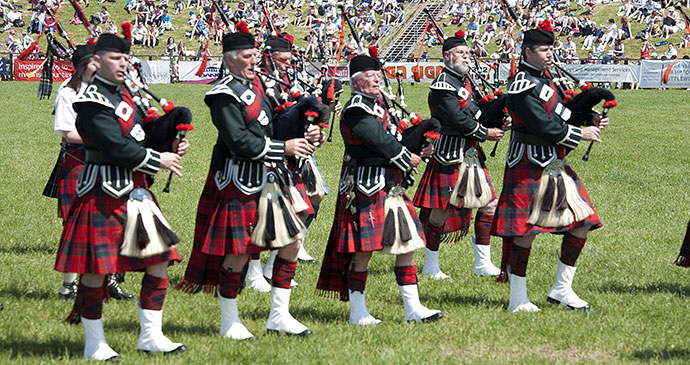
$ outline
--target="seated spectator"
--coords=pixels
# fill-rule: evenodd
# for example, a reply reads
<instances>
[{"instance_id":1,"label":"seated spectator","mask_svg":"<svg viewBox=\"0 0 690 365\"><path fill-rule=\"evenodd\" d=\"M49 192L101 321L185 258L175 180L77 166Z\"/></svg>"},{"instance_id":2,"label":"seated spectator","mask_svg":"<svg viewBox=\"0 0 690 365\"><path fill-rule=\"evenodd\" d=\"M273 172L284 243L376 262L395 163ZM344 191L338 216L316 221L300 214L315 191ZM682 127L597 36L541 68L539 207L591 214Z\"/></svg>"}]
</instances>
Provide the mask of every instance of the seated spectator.
<instances>
[{"instance_id":1,"label":"seated spectator","mask_svg":"<svg viewBox=\"0 0 690 365\"><path fill-rule=\"evenodd\" d=\"M619 30L618 31L618 38L622 40L628 39L628 38L632 37L632 31L627 17L622 17L621 20L621 26Z\"/></svg>"},{"instance_id":2,"label":"seated spectator","mask_svg":"<svg viewBox=\"0 0 690 365\"><path fill-rule=\"evenodd\" d=\"M640 48L640 59L649 59L650 57L650 51L656 49L652 43L647 39L644 39L643 42L642 46Z\"/></svg>"},{"instance_id":3,"label":"seated spectator","mask_svg":"<svg viewBox=\"0 0 690 365\"><path fill-rule=\"evenodd\" d=\"M674 59L678 56L678 52L671 42L669 42L668 45L668 49L666 53L664 54L670 59Z\"/></svg>"},{"instance_id":4,"label":"seated spectator","mask_svg":"<svg viewBox=\"0 0 690 365\"><path fill-rule=\"evenodd\" d=\"M132 32L133 39L133 43L136 45L143 45L145 37L147 33L146 29L143 24L142 22L136 24Z\"/></svg>"},{"instance_id":5,"label":"seated spectator","mask_svg":"<svg viewBox=\"0 0 690 365\"><path fill-rule=\"evenodd\" d=\"M614 44L613 53L613 55L616 59L620 60L625 58L625 48L623 43L622 40L618 39Z\"/></svg>"},{"instance_id":6,"label":"seated spectator","mask_svg":"<svg viewBox=\"0 0 690 365\"><path fill-rule=\"evenodd\" d=\"M606 27L606 32L603 36L602 38L603 46L605 47L610 43L614 44L614 42L618 37L618 29L614 19L612 18L611 18L608 20L609 24L607 28Z\"/></svg>"},{"instance_id":7,"label":"seated spectator","mask_svg":"<svg viewBox=\"0 0 690 365\"><path fill-rule=\"evenodd\" d=\"M161 29L165 31L174 31L174 28L172 24L172 20L171 16L168 12L167 9L164 9L160 19L161 19Z\"/></svg>"},{"instance_id":8,"label":"seated spectator","mask_svg":"<svg viewBox=\"0 0 690 365\"><path fill-rule=\"evenodd\" d=\"M146 33L144 38L143 45L144 47L153 48L157 46L159 42L159 31L158 29L154 24L150 25Z\"/></svg>"},{"instance_id":9,"label":"seated spectator","mask_svg":"<svg viewBox=\"0 0 690 365\"><path fill-rule=\"evenodd\" d=\"M178 54L178 48L172 36L170 36L167 41L165 51L167 56L177 56Z\"/></svg>"},{"instance_id":10,"label":"seated spectator","mask_svg":"<svg viewBox=\"0 0 690 365\"><path fill-rule=\"evenodd\" d=\"M128 14L131 14L132 11L134 11L137 5L137 4L136 0L126 0L125 5L125 9Z\"/></svg>"},{"instance_id":11,"label":"seated spectator","mask_svg":"<svg viewBox=\"0 0 690 365\"><path fill-rule=\"evenodd\" d=\"M421 62L427 62L429 61L431 57L428 52L428 50L424 50L421 56L420 57Z\"/></svg>"}]
</instances>

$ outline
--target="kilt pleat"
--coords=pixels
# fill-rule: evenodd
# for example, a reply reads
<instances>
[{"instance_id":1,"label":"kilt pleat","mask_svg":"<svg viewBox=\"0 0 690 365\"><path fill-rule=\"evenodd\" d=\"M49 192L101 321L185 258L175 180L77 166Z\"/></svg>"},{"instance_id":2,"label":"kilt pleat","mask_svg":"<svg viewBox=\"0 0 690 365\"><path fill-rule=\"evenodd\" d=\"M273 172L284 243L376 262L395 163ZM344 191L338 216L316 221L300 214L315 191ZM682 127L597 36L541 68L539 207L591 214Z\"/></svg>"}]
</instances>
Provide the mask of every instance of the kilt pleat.
<instances>
[{"instance_id":1,"label":"kilt pleat","mask_svg":"<svg viewBox=\"0 0 690 365\"><path fill-rule=\"evenodd\" d=\"M141 271L150 266L164 262L179 262L180 258L175 248L155 256L144 258L138 258L122 256L118 253L123 240L128 195L121 198L113 198L105 194L98 183L93 189L82 197L77 197L70 206L63 227L63 231L54 269L63 272L106 274L129 271ZM145 186L145 178L143 173L134 173L135 186Z\"/></svg>"},{"instance_id":2,"label":"kilt pleat","mask_svg":"<svg viewBox=\"0 0 690 365\"><path fill-rule=\"evenodd\" d=\"M82 169L85 156L84 150L82 146L70 146L64 155L58 183L58 194L57 198L58 202L58 217L64 219L67 217L67 213L71 204L76 199L76 184Z\"/></svg>"},{"instance_id":3,"label":"kilt pleat","mask_svg":"<svg viewBox=\"0 0 690 365\"><path fill-rule=\"evenodd\" d=\"M563 233L573 229L583 227L600 228L602 224L596 212L581 221L576 221L567 226L561 227L545 227L535 226L527 223L530 212L530 207L537 194L543 169L528 161L523 155L523 159L510 169L506 164L503 187L499 200L491 230L492 235L506 237L532 235L543 233ZM574 181L580 195L594 211L594 209L587 192L576 173L566 162L565 171Z\"/></svg>"}]
</instances>

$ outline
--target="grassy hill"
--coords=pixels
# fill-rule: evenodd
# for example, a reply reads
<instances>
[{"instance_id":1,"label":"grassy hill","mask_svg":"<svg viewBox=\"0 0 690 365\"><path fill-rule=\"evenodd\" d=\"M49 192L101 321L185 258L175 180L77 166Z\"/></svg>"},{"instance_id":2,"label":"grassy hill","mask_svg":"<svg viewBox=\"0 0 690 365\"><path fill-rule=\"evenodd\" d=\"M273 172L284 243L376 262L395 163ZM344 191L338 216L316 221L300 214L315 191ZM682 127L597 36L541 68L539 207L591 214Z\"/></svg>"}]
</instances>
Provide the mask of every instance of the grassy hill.
<instances>
[{"instance_id":1,"label":"grassy hill","mask_svg":"<svg viewBox=\"0 0 690 365\"><path fill-rule=\"evenodd\" d=\"M170 35L177 41L183 40L188 50L196 51L200 45L198 39L191 40L184 37L185 32L193 29L187 22L189 10L199 14L199 8L185 9L181 14L174 14L172 7L173 1L170 1L171 13L175 30L167 32L160 37L160 44L153 48L144 48L140 46L134 46L133 50L139 56L144 57L148 55L157 56L165 53L165 43ZM124 21L134 21L134 15L126 13L123 0L118 0L114 2L104 2L100 5L95 1L91 1L91 6L83 8L88 18L99 11L101 6L105 6L114 22L117 26ZM87 39L87 33L84 26L68 24L75 13L69 3L65 2L58 13L58 18L77 45ZM612 3L597 6L591 16L599 25L606 24L609 18L613 18L620 24L619 17L615 15L620 3ZM286 30L294 36L297 46L304 47L306 43L303 38L308 34L308 29L304 27L298 27L290 25ZM627 58L638 58L641 41L632 38L624 41ZM212 55L218 56L222 53L220 45L215 45L212 41L209 47ZM578 48L578 55L582 58L586 57L587 52L579 49L584 38L575 38ZM291 19L296 12L288 7L284 10L275 10L275 14L287 13ZM682 32L672 35L669 41L677 45L681 39ZM636 23L631 23L633 35L643 29L644 25ZM495 51L497 47L493 41L485 46L489 54ZM446 34L453 34L458 27L448 26L443 28ZM430 51L432 57L440 57L440 47L436 47ZM30 10L25 10L23 18L28 25L31 14ZM661 38L651 39L652 43L659 42ZM236 8L236 2L231 3L232 9ZM21 34L23 29L13 28ZM579 16L583 16L583 12L575 12ZM664 52L667 48L664 46L659 53ZM309 8L305 6L304 13ZM350 33L348 28L345 33Z\"/></svg>"}]
</instances>

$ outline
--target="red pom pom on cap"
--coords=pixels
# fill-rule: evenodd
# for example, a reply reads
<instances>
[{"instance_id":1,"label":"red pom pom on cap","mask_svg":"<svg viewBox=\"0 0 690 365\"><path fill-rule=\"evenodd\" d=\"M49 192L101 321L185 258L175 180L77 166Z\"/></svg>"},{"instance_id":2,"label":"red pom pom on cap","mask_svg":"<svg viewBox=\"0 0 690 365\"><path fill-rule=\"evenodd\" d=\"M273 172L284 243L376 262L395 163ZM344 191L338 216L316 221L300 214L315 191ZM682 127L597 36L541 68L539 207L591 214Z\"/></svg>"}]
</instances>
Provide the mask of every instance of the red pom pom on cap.
<instances>
[{"instance_id":1,"label":"red pom pom on cap","mask_svg":"<svg viewBox=\"0 0 690 365\"><path fill-rule=\"evenodd\" d=\"M124 37L130 40L132 39L132 26L130 22L124 22L120 24Z\"/></svg>"},{"instance_id":2,"label":"red pom pom on cap","mask_svg":"<svg viewBox=\"0 0 690 365\"><path fill-rule=\"evenodd\" d=\"M553 32L553 29L549 20L547 19L538 24L537 29L543 30L546 31Z\"/></svg>"},{"instance_id":3,"label":"red pom pom on cap","mask_svg":"<svg viewBox=\"0 0 690 365\"><path fill-rule=\"evenodd\" d=\"M371 46L369 47L368 48L369 54L371 57L378 58L378 50L377 46Z\"/></svg>"},{"instance_id":4,"label":"red pom pom on cap","mask_svg":"<svg viewBox=\"0 0 690 365\"><path fill-rule=\"evenodd\" d=\"M465 36L464 30L460 29L458 30L453 34L457 37L459 37L464 38Z\"/></svg>"},{"instance_id":5,"label":"red pom pom on cap","mask_svg":"<svg viewBox=\"0 0 690 365\"><path fill-rule=\"evenodd\" d=\"M238 32L249 34L250 34L247 24L243 21L241 21L237 23L236 22L235 26Z\"/></svg>"}]
</instances>

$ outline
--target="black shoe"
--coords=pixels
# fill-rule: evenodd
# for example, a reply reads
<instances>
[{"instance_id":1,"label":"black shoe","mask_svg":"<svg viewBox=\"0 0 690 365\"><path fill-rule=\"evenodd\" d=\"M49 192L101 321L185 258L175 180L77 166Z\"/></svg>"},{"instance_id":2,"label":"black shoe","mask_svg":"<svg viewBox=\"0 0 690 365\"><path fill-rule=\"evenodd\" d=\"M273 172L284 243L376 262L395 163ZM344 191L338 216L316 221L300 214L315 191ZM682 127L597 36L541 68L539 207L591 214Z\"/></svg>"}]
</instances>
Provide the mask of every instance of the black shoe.
<instances>
[{"instance_id":1,"label":"black shoe","mask_svg":"<svg viewBox=\"0 0 690 365\"><path fill-rule=\"evenodd\" d=\"M3 310L4 308L3 304L1 302L0 304L0 310Z\"/></svg>"},{"instance_id":2,"label":"black shoe","mask_svg":"<svg viewBox=\"0 0 690 365\"><path fill-rule=\"evenodd\" d=\"M282 332L277 330L267 329L267 334L272 335L281 335L283 334L288 336L303 337L308 337L312 335L313 333L312 331L308 329L300 333L296 334L291 333L287 332Z\"/></svg>"},{"instance_id":3,"label":"black shoe","mask_svg":"<svg viewBox=\"0 0 690 365\"><path fill-rule=\"evenodd\" d=\"M76 281L73 282L63 282L63 286L61 288L58 293L60 298L68 300L73 299L77 296L78 286Z\"/></svg>"},{"instance_id":4,"label":"black shoe","mask_svg":"<svg viewBox=\"0 0 690 365\"><path fill-rule=\"evenodd\" d=\"M134 296L133 295L126 292L121 288L117 282L113 281L108 285L108 289L110 297L117 300L122 300L126 301L133 300Z\"/></svg>"},{"instance_id":5,"label":"black shoe","mask_svg":"<svg viewBox=\"0 0 690 365\"><path fill-rule=\"evenodd\" d=\"M164 355L171 355L185 352L187 349L185 345L180 345L180 346L173 350L166 352L159 352L162 353ZM156 352L152 352L145 350L139 350L137 351L152 355L153 354L158 353Z\"/></svg>"},{"instance_id":6,"label":"black shoe","mask_svg":"<svg viewBox=\"0 0 690 365\"><path fill-rule=\"evenodd\" d=\"M427 323L434 322L442 318L443 316L442 312L438 312L433 315L429 317L422 319L423 324L424 323Z\"/></svg>"}]
</instances>

